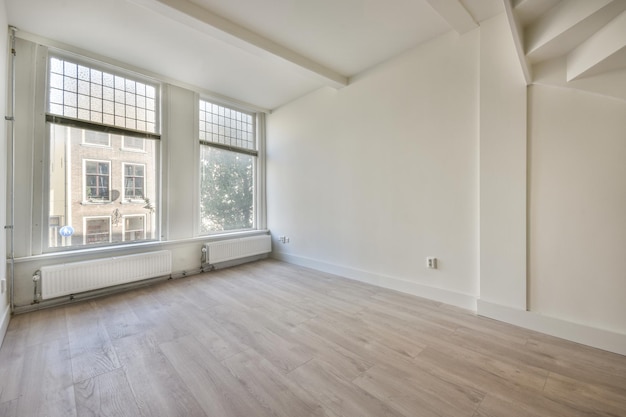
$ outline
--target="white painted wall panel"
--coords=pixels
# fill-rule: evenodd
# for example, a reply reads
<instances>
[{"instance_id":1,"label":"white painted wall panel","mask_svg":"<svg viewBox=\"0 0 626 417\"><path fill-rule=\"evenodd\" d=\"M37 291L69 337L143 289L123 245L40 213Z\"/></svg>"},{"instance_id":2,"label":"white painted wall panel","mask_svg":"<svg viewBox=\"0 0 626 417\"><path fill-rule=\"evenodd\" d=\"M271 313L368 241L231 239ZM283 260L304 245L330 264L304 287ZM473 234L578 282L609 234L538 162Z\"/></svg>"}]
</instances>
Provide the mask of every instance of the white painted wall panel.
<instances>
[{"instance_id":1,"label":"white painted wall panel","mask_svg":"<svg viewBox=\"0 0 626 417\"><path fill-rule=\"evenodd\" d=\"M479 32L475 31L461 37L450 32L352 80L349 86L340 90L323 89L275 111L268 117L268 225L274 236L290 236L290 243L274 242L275 255L343 273L355 278L393 287L424 286L474 298L478 293L478 70ZM429 270L424 266L427 255L439 257L439 270Z\"/></svg>"},{"instance_id":2,"label":"white painted wall panel","mask_svg":"<svg viewBox=\"0 0 626 417\"><path fill-rule=\"evenodd\" d=\"M529 131L530 139L530 310L549 316L626 335L626 259L624 255L626 244L626 102L589 93L556 87L532 86L530 97Z\"/></svg>"},{"instance_id":3,"label":"white painted wall panel","mask_svg":"<svg viewBox=\"0 0 626 417\"><path fill-rule=\"evenodd\" d=\"M480 77L480 299L520 310L526 310L526 157L527 151L526 128L526 84L515 50L514 43L505 16L501 15L481 23Z\"/></svg>"}]
</instances>

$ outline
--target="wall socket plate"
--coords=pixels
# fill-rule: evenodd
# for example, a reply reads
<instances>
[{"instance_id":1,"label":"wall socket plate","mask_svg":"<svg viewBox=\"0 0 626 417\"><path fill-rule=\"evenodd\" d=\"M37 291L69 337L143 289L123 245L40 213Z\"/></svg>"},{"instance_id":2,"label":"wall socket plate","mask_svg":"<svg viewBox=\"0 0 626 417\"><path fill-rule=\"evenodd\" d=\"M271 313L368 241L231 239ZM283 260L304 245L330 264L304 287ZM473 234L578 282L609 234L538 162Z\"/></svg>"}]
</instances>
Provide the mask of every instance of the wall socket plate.
<instances>
[{"instance_id":1,"label":"wall socket plate","mask_svg":"<svg viewBox=\"0 0 626 417\"><path fill-rule=\"evenodd\" d=\"M6 284L6 279L4 278L0 280L0 293L5 293L7 285Z\"/></svg>"},{"instance_id":2,"label":"wall socket plate","mask_svg":"<svg viewBox=\"0 0 626 417\"><path fill-rule=\"evenodd\" d=\"M437 269L438 263L438 261L436 257L427 257L426 260L426 264L427 268L432 269Z\"/></svg>"}]
</instances>

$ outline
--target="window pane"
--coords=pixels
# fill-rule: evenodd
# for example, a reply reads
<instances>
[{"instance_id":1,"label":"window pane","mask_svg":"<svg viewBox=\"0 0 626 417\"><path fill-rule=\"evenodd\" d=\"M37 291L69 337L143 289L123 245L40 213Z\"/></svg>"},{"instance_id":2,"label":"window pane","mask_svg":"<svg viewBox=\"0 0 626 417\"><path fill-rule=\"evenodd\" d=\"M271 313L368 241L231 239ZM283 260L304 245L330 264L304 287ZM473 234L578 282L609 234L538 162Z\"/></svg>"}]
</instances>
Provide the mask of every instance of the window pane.
<instances>
[{"instance_id":1,"label":"window pane","mask_svg":"<svg viewBox=\"0 0 626 417\"><path fill-rule=\"evenodd\" d=\"M201 144L200 162L201 174L200 208L201 214L201 229L203 233L253 228L254 174L254 156L218 149Z\"/></svg>"},{"instance_id":2,"label":"window pane","mask_svg":"<svg viewBox=\"0 0 626 417\"><path fill-rule=\"evenodd\" d=\"M158 114L158 100L156 88L134 80L77 64L64 59L51 57L49 71L49 94L48 113L57 114L91 121L110 122L114 125L124 128L140 129L150 133L157 133L156 114ZM138 114L143 118L147 109L152 112L150 123L137 123ZM104 108L106 113L111 114L112 104L120 118L105 118L100 114ZM90 111L75 111L75 107Z\"/></svg>"},{"instance_id":3,"label":"window pane","mask_svg":"<svg viewBox=\"0 0 626 417\"><path fill-rule=\"evenodd\" d=\"M144 152L121 152L123 137L59 125L49 124L50 132L48 173L49 201L48 247L78 247L95 244L111 244L158 238L156 220L158 212L156 204L157 153L159 141L143 140ZM106 141L110 146L85 146L85 140L101 144ZM132 199L124 201L124 194L132 194ZM124 219L130 219L129 227L125 226Z\"/></svg>"},{"instance_id":4,"label":"window pane","mask_svg":"<svg viewBox=\"0 0 626 417\"><path fill-rule=\"evenodd\" d=\"M87 245L91 244L108 243L110 240L110 224L111 220L110 217L105 217L101 218L85 218L85 236L84 241Z\"/></svg>"},{"instance_id":5,"label":"window pane","mask_svg":"<svg viewBox=\"0 0 626 417\"><path fill-rule=\"evenodd\" d=\"M110 135L106 133L86 130L84 130L84 143L87 144L103 146L110 146Z\"/></svg>"},{"instance_id":6,"label":"window pane","mask_svg":"<svg viewBox=\"0 0 626 417\"><path fill-rule=\"evenodd\" d=\"M125 164L124 173L124 199L131 200L136 200L144 198L144 165Z\"/></svg>"},{"instance_id":7,"label":"window pane","mask_svg":"<svg viewBox=\"0 0 626 417\"><path fill-rule=\"evenodd\" d=\"M252 116L237 110L231 109L204 101L200 99L199 116L200 123L199 128L200 136L205 138L210 141L236 147L253 150L257 148L253 135L247 136L245 134L252 125L248 126L239 122L244 119L252 121ZM217 133L217 135L209 135L209 133ZM213 123L206 123L208 121Z\"/></svg>"},{"instance_id":8,"label":"window pane","mask_svg":"<svg viewBox=\"0 0 626 417\"><path fill-rule=\"evenodd\" d=\"M124 218L124 241L140 240L144 239L145 220L145 216L128 216Z\"/></svg>"}]
</instances>

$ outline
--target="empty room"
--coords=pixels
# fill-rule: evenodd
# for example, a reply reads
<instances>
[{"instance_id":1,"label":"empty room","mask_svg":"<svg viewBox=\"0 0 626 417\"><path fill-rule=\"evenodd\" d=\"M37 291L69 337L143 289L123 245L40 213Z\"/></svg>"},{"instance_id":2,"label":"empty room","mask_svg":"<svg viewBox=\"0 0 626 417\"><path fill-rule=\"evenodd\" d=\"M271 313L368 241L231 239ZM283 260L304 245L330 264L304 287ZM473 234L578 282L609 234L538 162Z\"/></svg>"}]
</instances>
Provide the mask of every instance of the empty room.
<instances>
[{"instance_id":1,"label":"empty room","mask_svg":"<svg viewBox=\"0 0 626 417\"><path fill-rule=\"evenodd\" d=\"M0 0L0 234L0 416L223 417L471 417L626 416L626 0Z\"/></svg>"}]
</instances>

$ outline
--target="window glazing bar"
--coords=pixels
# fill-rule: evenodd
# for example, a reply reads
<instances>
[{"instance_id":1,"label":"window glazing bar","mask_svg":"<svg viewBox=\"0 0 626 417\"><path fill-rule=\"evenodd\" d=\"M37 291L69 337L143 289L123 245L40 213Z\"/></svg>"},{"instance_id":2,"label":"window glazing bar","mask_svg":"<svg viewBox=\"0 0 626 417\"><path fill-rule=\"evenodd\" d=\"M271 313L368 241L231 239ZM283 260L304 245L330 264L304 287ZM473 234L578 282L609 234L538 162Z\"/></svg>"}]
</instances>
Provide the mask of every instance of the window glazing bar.
<instances>
[{"instance_id":1,"label":"window glazing bar","mask_svg":"<svg viewBox=\"0 0 626 417\"><path fill-rule=\"evenodd\" d=\"M258 156L258 151L243 148L235 147L223 144L207 141L200 140L200 144L220 149L234 152L249 155L256 157Z\"/></svg>"},{"instance_id":2,"label":"window glazing bar","mask_svg":"<svg viewBox=\"0 0 626 417\"><path fill-rule=\"evenodd\" d=\"M129 136L146 139L158 140L161 138L161 134L156 134L117 127L70 118L54 115L46 114L46 121L50 123L78 128L119 135L124 136Z\"/></svg>"}]
</instances>

